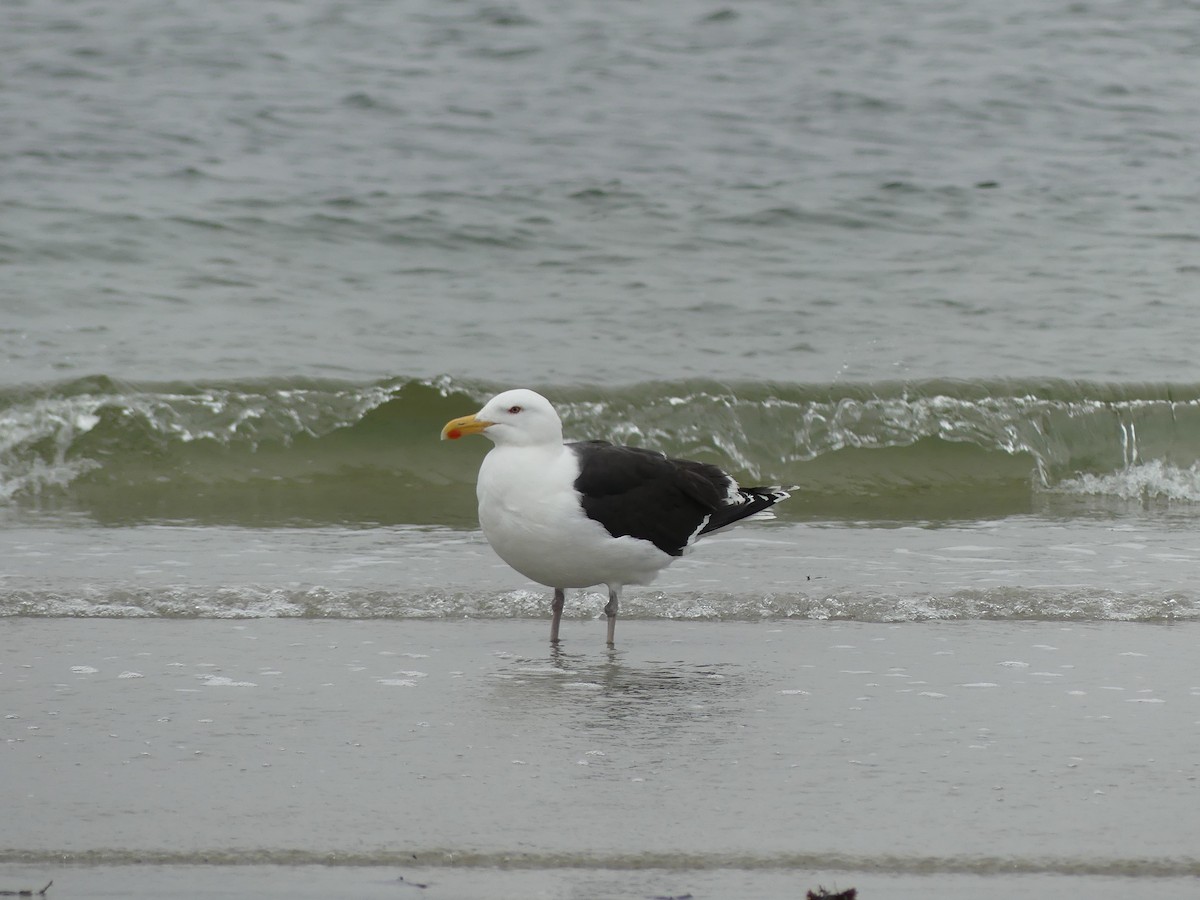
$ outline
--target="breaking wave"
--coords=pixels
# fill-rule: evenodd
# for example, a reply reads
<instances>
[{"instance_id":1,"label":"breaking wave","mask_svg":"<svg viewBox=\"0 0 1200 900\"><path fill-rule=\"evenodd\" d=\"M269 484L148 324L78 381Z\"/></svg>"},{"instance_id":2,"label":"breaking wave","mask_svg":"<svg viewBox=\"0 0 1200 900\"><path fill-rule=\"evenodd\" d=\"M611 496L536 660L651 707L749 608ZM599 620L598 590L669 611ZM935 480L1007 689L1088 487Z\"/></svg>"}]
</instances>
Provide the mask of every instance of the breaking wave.
<instances>
[{"instance_id":1,"label":"breaking wave","mask_svg":"<svg viewBox=\"0 0 1200 900\"><path fill-rule=\"evenodd\" d=\"M619 388L580 386L544 390L560 408L569 437L604 437L720 464L744 482L799 484L798 498L780 513L791 519L929 520L999 516L1033 511L1058 499L1191 510L1200 500L1200 385L1126 384L1012 380L803 385L696 381L642 383ZM474 525L474 476L487 442L439 446L438 431L447 419L473 410L503 385L443 379L391 379L365 384L312 380L268 380L205 384L136 384L98 377L0 391L0 505L21 510L84 514L100 522L186 521L254 525L336 523Z\"/></svg>"}]
</instances>

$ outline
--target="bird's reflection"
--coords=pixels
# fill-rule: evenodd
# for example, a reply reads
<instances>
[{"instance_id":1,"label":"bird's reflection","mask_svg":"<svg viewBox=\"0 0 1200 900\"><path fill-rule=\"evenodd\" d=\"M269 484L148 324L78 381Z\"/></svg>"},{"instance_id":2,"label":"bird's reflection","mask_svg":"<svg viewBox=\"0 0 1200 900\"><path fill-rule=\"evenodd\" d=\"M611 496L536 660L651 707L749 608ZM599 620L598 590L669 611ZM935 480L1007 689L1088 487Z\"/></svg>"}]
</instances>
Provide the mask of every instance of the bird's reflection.
<instances>
[{"instance_id":1,"label":"bird's reflection","mask_svg":"<svg viewBox=\"0 0 1200 900\"><path fill-rule=\"evenodd\" d=\"M621 649L572 651L560 644L552 646L543 657L513 655L505 657L494 673L497 701L516 715L557 716L575 725L605 727L642 720L660 725L688 723L735 710L745 692L745 678L739 667L729 664L682 660L631 659Z\"/></svg>"}]
</instances>

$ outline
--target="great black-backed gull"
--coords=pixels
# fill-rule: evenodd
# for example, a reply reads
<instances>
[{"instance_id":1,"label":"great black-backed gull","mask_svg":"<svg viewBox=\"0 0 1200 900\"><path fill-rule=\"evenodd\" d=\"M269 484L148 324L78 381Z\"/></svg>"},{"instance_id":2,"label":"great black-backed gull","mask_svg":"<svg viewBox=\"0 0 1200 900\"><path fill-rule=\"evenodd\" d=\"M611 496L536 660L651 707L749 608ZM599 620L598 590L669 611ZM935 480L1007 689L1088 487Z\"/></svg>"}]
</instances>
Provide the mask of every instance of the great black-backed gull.
<instances>
[{"instance_id":1,"label":"great black-backed gull","mask_svg":"<svg viewBox=\"0 0 1200 900\"><path fill-rule=\"evenodd\" d=\"M658 452L595 440L564 443L561 419L547 399L534 391L519 388L498 394L477 413L449 421L441 432L442 439L456 439L469 434L483 434L495 443L480 467L477 484L479 522L487 541L508 565L531 580L553 588L551 641L557 643L566 589L605 584L609 590L607 644L613 647L620 592L624 585L644 585L687 550L696 539L764 511L790 495L779 487L739 487L734 479L712 464L669 458Z\"/></svg>"}]
</instances>

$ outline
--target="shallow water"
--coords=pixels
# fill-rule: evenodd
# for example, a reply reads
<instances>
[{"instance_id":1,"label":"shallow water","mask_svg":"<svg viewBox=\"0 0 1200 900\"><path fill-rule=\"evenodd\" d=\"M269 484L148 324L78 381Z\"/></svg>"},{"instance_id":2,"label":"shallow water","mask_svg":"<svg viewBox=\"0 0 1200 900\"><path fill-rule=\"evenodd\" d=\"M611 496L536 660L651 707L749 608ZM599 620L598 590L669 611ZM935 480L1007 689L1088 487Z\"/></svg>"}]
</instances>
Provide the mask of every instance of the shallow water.
<instances>
[{"instance_id":1,"label":"shallow water","mask_svg":"<svg viewBox=\"0 0 1200 900\"><path fill-rule=\"evenodd\" d=\"M1054 621L1187 621L1197 618L1194 578L1200 546L1191 530L1158 520L1083 521L1012 517L999 521L930 527L827 523L796 525L765 523L706 540L648 587L627 589L621 606L623 618L753 621L776 618L871 621L1028 619ZM551 591L528 582L497 559L480 534L443 529L223 529L212 527L150 526L96 530L41 524L0 531L0 549L7 561L3 587L6 616L200 619L282 617L377 619L545 619ZM606 600L598 591L571 591L566 619L598 617Z\"/></svg>"}]
</instances>

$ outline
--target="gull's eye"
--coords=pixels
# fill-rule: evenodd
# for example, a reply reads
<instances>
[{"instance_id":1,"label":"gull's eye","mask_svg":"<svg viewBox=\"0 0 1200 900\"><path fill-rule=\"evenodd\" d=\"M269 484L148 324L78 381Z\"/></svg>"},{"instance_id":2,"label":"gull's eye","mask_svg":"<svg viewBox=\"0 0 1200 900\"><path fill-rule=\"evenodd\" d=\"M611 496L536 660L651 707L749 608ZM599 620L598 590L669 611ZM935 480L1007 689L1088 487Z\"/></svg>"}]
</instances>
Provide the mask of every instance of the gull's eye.
<instances>
[{"instance_id":1,"label":"gull's eye","mask_svg":"<svg viewBox=\"0 0 1200 900\"><path fill-rule=\"evenodd\" d=\"M514 405L507 410L508 413L513 415L518 414L522 411L522 407L518 405Z\"/></svg>"}]
</instances>

